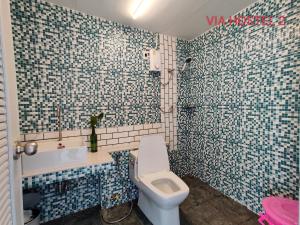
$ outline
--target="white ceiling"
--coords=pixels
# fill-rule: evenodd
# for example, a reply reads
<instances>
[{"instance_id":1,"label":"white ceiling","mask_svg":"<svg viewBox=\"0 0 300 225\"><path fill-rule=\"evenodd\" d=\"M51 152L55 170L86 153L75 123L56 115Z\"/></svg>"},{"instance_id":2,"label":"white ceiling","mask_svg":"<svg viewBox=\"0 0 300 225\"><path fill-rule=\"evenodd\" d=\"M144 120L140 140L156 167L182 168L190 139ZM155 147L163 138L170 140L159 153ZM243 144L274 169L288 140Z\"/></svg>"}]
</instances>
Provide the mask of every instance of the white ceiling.
<instances>
[{"instance_id":1,"label":"white ceiling","mask_svg":"<svg viewBox=\"0 0 300 225\"><path fill-rule=\"evenodd\" d=\"M171 35L183 38L189 40L194 38L210 28L206 20L206 16L220 16L229 17L257 0L150 0L150 5L142 16L134 20L132 18L130 13L137 0L47 0L47 1L92 15L104 18L124 24L145 29L152 31Z\"/></svg>"}]
</instances>

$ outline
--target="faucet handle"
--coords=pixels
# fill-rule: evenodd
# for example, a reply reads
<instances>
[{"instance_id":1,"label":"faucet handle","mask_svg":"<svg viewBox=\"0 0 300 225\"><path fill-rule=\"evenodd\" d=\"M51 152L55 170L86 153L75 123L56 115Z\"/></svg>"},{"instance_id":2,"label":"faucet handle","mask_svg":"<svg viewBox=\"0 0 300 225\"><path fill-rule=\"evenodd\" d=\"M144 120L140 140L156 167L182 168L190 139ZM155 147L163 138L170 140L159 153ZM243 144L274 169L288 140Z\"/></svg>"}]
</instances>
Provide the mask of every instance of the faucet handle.
<instances>
[{"instance_id":1,"label":"faucet handle","mask_svg":"<svg viewBox=\"0 0 300 225\"><path fill-rule=\"evenodd\" d=\"M19 159L21 154L24 153L29 156L32 155L36 154L38 148L38 144L35 142L31 141L29 142L28 142L24 145L23 145L19 142L17 142L16 149L15 148L14 158L15 160Z\"/></svg>"}]
</instances>

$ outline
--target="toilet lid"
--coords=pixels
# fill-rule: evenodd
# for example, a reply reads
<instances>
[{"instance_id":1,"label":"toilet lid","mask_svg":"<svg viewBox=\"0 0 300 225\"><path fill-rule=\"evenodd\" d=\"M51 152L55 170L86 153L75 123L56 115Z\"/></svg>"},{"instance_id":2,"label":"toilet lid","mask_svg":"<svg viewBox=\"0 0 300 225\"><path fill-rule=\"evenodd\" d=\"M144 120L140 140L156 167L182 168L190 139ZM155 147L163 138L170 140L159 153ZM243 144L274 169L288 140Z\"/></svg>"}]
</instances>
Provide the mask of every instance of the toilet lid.
<instances>
[{"instance_id":1,"label":"toilet lid","mask_svg":"<svg viewBox=\"0 0 300 225\"><path fill-rule=\"evenodd\" d=\"M157 135L152 135L142 136L140 143L139 151L138 156L138 176L140 177L147 174L152 173L163 171L165 170L168 171L170 170L168 155L166 145L164 140L162 136L155 134Z\"/></svg>"}]
</instances>

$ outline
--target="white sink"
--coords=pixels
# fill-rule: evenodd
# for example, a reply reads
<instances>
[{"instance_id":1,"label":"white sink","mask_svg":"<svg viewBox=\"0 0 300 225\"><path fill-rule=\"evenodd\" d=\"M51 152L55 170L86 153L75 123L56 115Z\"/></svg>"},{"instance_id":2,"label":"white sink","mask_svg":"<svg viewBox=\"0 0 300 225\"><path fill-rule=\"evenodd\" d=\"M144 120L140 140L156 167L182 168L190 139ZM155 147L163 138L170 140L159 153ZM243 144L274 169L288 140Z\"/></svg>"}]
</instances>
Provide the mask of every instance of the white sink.
<instances>
[{"instance_id":1,"label":"white sink","mask_svg":"<svg viewBox=\"0 0 300 225\"><path fill-rule=\"evenodd\" d=\"M63 141L54 140L38 141L38 150L36 154L31 156L28 156L24 154L22 156L22 166L23 176L35 175L40 174L52 172L69 168L73 165L80 163L83 163L87 161L87 147L82 137L78 137L74 138L68 138L61 140Z\"/></svg>"}]
</instances>

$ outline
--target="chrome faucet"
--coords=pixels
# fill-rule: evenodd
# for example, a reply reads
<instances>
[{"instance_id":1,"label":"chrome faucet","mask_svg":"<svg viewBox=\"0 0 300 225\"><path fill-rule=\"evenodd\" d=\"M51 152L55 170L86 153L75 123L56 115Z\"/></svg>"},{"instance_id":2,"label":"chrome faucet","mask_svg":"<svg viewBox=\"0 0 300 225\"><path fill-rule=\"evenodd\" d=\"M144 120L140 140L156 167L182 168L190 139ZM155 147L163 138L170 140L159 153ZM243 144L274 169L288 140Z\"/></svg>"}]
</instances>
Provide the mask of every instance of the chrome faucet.
<instances>
[{"instance_id":1,"label":"chrome faucet","mask_svg":"<svg viewBox=\"0 0 300 225\"><path fill-rule=\"evenodd\" d=\"M59 136L58 141L62 141L62 136L61 121L61 109L59 105L57 107L57 112L58 124L58 128Z\"/></svg>"}]
</instances>

